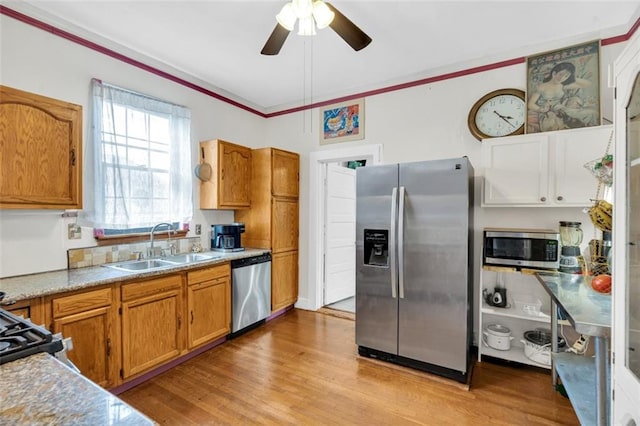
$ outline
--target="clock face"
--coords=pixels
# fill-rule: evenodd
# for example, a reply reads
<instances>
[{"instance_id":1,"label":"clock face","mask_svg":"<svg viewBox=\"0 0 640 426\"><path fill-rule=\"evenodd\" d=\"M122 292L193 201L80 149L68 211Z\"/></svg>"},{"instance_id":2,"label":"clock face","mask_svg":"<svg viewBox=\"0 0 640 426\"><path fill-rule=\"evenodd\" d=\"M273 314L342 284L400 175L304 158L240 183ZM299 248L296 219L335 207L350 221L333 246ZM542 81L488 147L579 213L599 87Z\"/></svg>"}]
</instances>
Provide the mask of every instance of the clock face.
<instances>
[{"instance_id":1,"label":"clock face","mask_svg":"<svg viewBox=\"0 0 640 426\"><path fill-rule=\"evenodd\" d=\"M525 122L525 104L523 99L515 95L509 94L502 94L490 98L480 105L476 112L474 121L478 131L488 137L498 137L513 134L520 131Z\"/></svg>"},{"instance_id":2,"label":"clock face","mask_svg":"<svg viewBox=\"0 0 640 426\"><path fill-rule=\"evenodd\" d=\"M520 134L524 134L524 127L526 111L525 104L525 92L519 89L512 88L495 90L487 94L475 102L468 115L468 126L470 131L474 137L479 140L496 137Z\"/></svg>"}]
</instances>

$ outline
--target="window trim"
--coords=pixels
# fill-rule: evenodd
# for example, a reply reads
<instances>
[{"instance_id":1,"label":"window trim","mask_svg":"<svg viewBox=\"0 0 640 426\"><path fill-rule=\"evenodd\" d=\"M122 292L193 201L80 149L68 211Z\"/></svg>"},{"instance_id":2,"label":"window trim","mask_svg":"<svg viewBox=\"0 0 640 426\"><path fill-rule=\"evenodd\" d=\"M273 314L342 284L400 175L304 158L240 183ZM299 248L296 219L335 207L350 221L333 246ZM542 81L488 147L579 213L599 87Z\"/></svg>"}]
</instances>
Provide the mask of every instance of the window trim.
<instances>
[{"instance_id":1,"label":"window trim","mask_svg":"<svg viewBox=\"0 0 640 426\"><path fill-rule=\"evenodd\" d=\"M144 233L119 234L115 235L105 235L95 236L98 246L107 246L121 244L126 244L138 242L149 241L150 237L150 232ZM166 228L163 230L159 230L154 233L154 240L158 240L169 239ZM185 238L188 234L188 230L179 230L171 232L171 239Z\"/></svg>"}]
</instances>

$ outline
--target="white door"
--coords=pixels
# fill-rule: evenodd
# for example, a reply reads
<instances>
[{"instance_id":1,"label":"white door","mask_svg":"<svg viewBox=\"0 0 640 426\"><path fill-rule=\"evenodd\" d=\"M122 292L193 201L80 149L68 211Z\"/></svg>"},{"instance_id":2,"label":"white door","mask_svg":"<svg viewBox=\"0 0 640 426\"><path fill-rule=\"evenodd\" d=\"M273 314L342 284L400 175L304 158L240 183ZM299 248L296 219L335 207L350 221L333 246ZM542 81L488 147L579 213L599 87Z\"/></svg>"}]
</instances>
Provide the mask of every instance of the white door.
<instances>
[{"instance_id":1,"label":"white door","mask_svg":"<svg viewBox=\"0 0 640 426\"><path fill-rule=\"evenodd\" d=\"M356 175L355 170L331 164L327 164L327 168L325 194L326 194L325 235L324 299L325 305L347 298L355 296L355 238L356 202L355 198L356 190Z\"/></svg>"},{"instance_id":2,"label":"white door","mask_svg":"<svg viewBox=\"0 0 640 426\"><path fill-rule=\"evenodd\" d=\"M627 426L640 424L640 209L640 33L636 33L615 63L616 77L615 125L614 212L613 245L613 323L612 327L614 359L613 368L613 424Z\"/></svg>"}]
</instances>

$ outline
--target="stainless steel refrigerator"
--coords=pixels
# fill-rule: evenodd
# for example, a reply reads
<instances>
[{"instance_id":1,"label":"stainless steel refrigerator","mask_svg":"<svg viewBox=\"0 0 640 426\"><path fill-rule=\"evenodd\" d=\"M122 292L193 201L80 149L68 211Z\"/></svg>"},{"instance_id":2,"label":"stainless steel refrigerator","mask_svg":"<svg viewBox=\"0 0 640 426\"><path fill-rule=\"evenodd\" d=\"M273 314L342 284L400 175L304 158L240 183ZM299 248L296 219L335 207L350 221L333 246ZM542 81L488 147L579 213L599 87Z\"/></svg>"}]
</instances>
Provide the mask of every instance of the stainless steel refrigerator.
<instances>
[{"instance_id":1,"label":"stainless steel refrigerator","mask_svg":"<svg viewBox=\"0 0 640 426\"><path fill-rule=\"evenodd\" d=\"M472 343L473 317L472 243L473 229L473 168L466 157L451 159L357 168L356 178L356 341L360 355L372 357L432 372L463 382L467 381L470 364L470 347Z\"/></svg>"}]
</instances>

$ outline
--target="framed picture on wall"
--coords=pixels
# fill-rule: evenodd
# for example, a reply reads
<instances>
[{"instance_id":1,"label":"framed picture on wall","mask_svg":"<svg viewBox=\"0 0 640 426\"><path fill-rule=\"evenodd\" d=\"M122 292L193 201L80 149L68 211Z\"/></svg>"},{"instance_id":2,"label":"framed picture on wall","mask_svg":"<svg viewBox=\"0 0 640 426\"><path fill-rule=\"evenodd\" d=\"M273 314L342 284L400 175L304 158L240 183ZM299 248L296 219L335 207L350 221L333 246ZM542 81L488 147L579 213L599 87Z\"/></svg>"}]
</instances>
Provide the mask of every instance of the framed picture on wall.
<instances>
[{"instance_id":1,"label":"framed picture on wall","mask_svg":"<svg viewBox=\"0 0 640 426\"><path fill-rule=\"evenodd\" d=\"M594 41L536 55L527 58L527 110L526 133L534 133L601 125L600 82L599 50L600 40Z\"/></svg>"},{"instance_id":2,"label":"framed picture on wall","mask_svg":"<svg viewBox=\"0 0 640 426\"><path fill-rule=\"evenodd\" d=\"M357 99L336 104L320 107L320 121L321 125L320 140L320 145L364 139L364 99Z\"/></svg>"}]
</instances>

